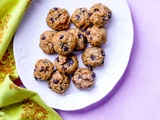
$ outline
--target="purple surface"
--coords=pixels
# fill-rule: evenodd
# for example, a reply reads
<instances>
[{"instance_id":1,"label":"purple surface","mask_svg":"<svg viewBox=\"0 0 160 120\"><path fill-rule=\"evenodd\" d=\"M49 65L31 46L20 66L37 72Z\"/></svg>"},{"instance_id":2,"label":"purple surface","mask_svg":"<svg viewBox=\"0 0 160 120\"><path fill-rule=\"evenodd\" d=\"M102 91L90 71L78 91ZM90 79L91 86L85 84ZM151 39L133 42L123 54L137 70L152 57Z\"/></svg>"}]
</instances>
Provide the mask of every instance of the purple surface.
<instances>
[{"instance_id":1,"label":"purple surface","mask_svg":"<svg viewBox=\"0 0 160 120\"><path fill-rule=\"evenodd\" d=\"M160 61L160 19L160 9L159 11L160 1L158 0L127 0L128 3L131 10L134 27L134 43L129 63L127 68L123 76L119 82L109 95L100 101L84 109L76 111L66 111L56 110L61 115L64 120L160 120Z\"/></svg>"}]
</instances>

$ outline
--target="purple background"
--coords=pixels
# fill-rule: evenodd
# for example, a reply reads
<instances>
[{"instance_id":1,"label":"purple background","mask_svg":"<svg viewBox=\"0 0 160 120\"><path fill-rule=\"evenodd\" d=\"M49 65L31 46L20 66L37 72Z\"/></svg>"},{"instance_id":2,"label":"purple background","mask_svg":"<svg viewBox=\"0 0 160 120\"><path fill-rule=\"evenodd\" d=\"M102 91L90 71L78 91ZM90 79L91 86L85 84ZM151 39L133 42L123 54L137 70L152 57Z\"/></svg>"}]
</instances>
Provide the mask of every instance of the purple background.
<instances>
[{"instance_id":1,"label":"purple background","mask_svg":"<svg viewBox=\"0 0 160 120\"><path fill-rule=\"evenodd\" d=\"M132 51L129 63L127 68L123 76L120 80L116 86L111 92L110 94L100 101L84 109L76 111L66 111L56 110L61 115L64 120L160 120L160 8L160 0L127 0L132 14L133 23L134 27L134 42Z\"/></svg>"}]
</instances>

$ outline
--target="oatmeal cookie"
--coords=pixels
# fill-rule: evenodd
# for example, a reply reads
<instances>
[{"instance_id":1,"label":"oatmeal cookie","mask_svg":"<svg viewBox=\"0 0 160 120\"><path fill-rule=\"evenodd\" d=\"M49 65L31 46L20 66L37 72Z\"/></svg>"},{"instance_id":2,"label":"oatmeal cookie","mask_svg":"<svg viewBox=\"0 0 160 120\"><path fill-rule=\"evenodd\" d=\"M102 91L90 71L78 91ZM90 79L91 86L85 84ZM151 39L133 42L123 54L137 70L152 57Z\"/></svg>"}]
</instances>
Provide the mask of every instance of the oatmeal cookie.
<instances>
[{"instance_id":1,"label":"oatmeal cookie","mask_svg":"<svg viewBox=\"0 0 160 120\"><path fill-rule=\"evenodd\" d=\"M90 20L95 26L102 27L103 26L111 19L112 15L112 11L106 6L101 3L97 3L93 5L90 9L91 14L90 19Z\"/></svg>"},{"instance_id":2,"label":"oatmeal cookie","mask_svg":"<svg viewBox=\"0 0 160 120\"><path fill-rule=\"evenodd\" d=\"M54 7L53 9L50 9L48 14L46 18L47 25L53 29L54 30L59 30L57 31L68 29L70 25L70 16L67 10L63 8L64 9L62 9L58 7Z\"/></svg>"},{"instance_id":3,"label":"oatmeal cookie","mask_svg":"<svg viewBox=\"0 0 160 120\"><path fill-rule=\"evenodd\" d=\"M90 24L91 23L89 18L90 16L90 14L88 10L84 7L80 8L77 8L72 15L71 18L72 23L77 27L81 29L86 29Z\"/></svg>"},{"instance_id":4,"label":"oatmeal cookie","mask_svg":"<svg viewBox=\"0 0 160 120\"><path fill-rule=\"evenodd\" d=\"M53 37L55 33L54 31L45 31L44 33L40 35L40 41L39 46L42 50L43 52L47 54L51 54L55 53L53 39Z\"/></svg>"},{"instance_id":5,"label":"oatmeal cookie","mask_svg":"<svg viewBox=\"0 0 160 120\"><path fill-rule=\"evenodd\" d=\"M67 89L68 89L70 85L70 81L68 76L59 72L57 69L53 74L51 78L48 82L49 88L55 92L59 94L61 94L65 93Z\"/></svg>"},{"instance_id":6,"label":"oatmeal cookie","mask_svg":"<svg viewBox=\"0 0 160 120\"><path fill-rule=\"evenodd\" d=\"M54 64L50 61L47 59L41 59L37 61L35 65L34 72L34 76L36 80L49 80L51 77L54 71Z\"/></svg>"},{"instance_id":7,"label":"oatmeal cookie","mask_svg":"<svg viewBox=\"0 0 160 120\"><path fill-rule=\"evenodd\" d=\"M106 43L107 39L107 32L105 28L101 27L98 27L94 26L92 27L87 29L86 34L87 39L90 44L95 47L99 47L103 44Z\"/></svg>"},{"instance_id":8,"label":"oatmeal cookie","mask_svg":"<svg viewBox=\"0 0 160 120\"><path fill-rule=\"evenodd\" d=\"M59 71L62 73L66 74L70 74L74 73L78 66L78 62L77 57L73 54L69 54L71 55L64 56L60 55L56 58L54 62L55 66L58 70Z\"/></svg>"},{"instance_id":9,"label":"oatmeal cookie","mask_svg":"<svg viewBox=\"0 0 160 120\"><path fill-rule=\"evenodd\" d=\"M102 66L104 64L105 52L103 51L104 50L98 47L90 47L86 49L82 55L82 60L85 66L86 64L87 67L91 67L94 68L98 66Z\"/></svg>"},{"instance_id":10,"label":"oatmeal cookie","mask_svg":"<svg viewBox=\"0 0 160 120\"><path fill-rule=\"evenodd\" d=\"M76 70L76 73L75 71L73 78L72 76L72 80L74 84L77 88L85 90L86 89L90 88L94 85L95 81L94 82L95 77L95 73L87 68L80 68Z\"/></svg>"},{"instance_id":11,"label":"oatmeal cookie","mask_svg":"<svg viewBox=\"0 0 160 120\"><path fill-rule=\"evenodd\" d=\"M61 55L65 55L63 56L70 54L74 49L76 45L76 39L74 35L73 34L66 31L61 31L59 32L58 32L54 35L53 40L54 44L54 48L57 53Z\"/></svg>"},{"instance_id":12,"label":"oatmeal cookie","mask_svg":"<svg viewBox=\"0 0 160 120\"><path fill-rule=\"evenodd\" d=\"M68 31L73 34L76 38L76 46L74 50L79 51L80 50L84 50L86 46L87 42L86 35L85 37L85 32L84 31L77 28L73 28Z\"/></svg>"}]
</instances>

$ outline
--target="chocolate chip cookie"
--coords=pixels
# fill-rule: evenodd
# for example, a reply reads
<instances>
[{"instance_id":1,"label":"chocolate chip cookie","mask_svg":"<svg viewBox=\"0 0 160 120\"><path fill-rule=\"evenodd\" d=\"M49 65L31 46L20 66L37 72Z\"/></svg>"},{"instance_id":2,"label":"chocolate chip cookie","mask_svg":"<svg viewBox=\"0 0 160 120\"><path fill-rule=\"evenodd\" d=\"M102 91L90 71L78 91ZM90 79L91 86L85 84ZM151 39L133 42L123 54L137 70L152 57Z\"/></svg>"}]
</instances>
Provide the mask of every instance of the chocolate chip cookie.
<instances>
[{"instance_id":1,"label":"chocolate chip cookie","mask_svg":"<svg viewBox=\"0 0 160 120\"><path fill-rule=\"evenodd\" d=\"M80 89L84 90L90 88L94 85L95 81L94 80L96 75L95 74L95 73L87 68L80 68L76 70L76 73L75 71L73 78L72 76L72 80L75 86Z\"/></svg>"},{"instance_id":2,"label":"chocolate chip cookie","mask_svg":"<svg viewBox=\"0 0 160 120\"><path fill-rule=\"evenodd\" d=\"M90 20L95 26L102 27L103 26L111 19L112 15L112 11L106 6L101 3L96 3L98 4L94 4L90 9L91 14L90 19Z\"/></svg>"},{"instance_id":3,"label":"chocolate chip cookie","mask_svg":"<svg viewBox=\"0 0 160 120\"><path fill-rule=\"evenodd\" d=\"M77 57L73 54L69 54L71 55L64 56L60 55L55 59L54 63L56 67L58 70L59 71L62 73L66 74L70 74L74 73L78 66L78 62Z\"/></svg>"},{"instance_id":4,"label":"chocolate chip cookie","mask_svg":"<svg viewBox=\"0 0 160 120\"><path fill-rule=\"evenodd\" d=\"M80 8L77 8L72 15L71 18L72 23L77 27L81 29L86 29L90 24L91 23L89 18L90 16L90 14L88 10L84 7Z\"/></svg>"},{"instance_id":5,"label":"chocolate chip cookie","mask_svg":"<svg viewBox=\"0 0 160 120\"><path fill-rule=\"evenodd\" d=\"M104 50L98 47L90 47L86 49L82 55L82 60L85 66L86 64L87 67L91 67L94 68L98 66L102 66L104 64L105 52L103 51Z\"/></svg>"},{"instance_id":6,"label":"chocolate chip cookie","mask_svg":"<svg viewBox=\"0 0 160 120\"><path fill-rule=\"evenodd\" d=\"M70 16L67 10L63 8L64 9L62 9L58 7L54 7L53 9L50 9L48 14L46 18L47 25L53 29L54 30L59 30L57 31L61 30L64 30L68 28L69 28L70 24Z\"/></svg>"},{"instance_id":7,"label":"chocolate chip cookie","mask_svg":"<svg viewBox=\"0 0 160 120\"><path fill-rule=\"evenodd\" d=\"M87 39L90 44L95 47L99 47L107 41L107 32L105 28L101 27L98 27L94 26L92 27L87 29L86 34Z\"/></svg>"},{"instance_id":8,"label":"chocolate chip cookie","mask_svg":"<svg viewBox=\"0 0 160 120\"><path fill-rule=\"evenodd\" d=\"M51 54L55 53L53 39L53 37L55 33L54 31L45 31L44 33L40 35L40 41L39 46L42 50L43 52L47 54Z\"/></svg>"},{"instance_id":9,"label":"chocolate chip cookie","mask_svg":"<svg viewBox=\"0 0 160 120\"><path fill-rule=\"evenodd\" d=\"M74 49L76 45L76 39L74 35L73 34L66 31L59 31L61 32L57 32L54 36L53 38L54 48L55 50L58 54L66 56L67 55L71 53Z\"/></svg>"},{"instance_id":10,"label":"chocolate chip cookie","mask_svg":"<svg viewBox=\"0 0 160 120\"><path fill-rule=\"evenodd\" d=\"M51 78L48 82L49 88L55 92L59 94L65 93L67 89L68 89L70 85L70 81L68 76L59 72L57 69L53 74Z\"/></svg>"},{"instance_id":11,"label":"chocolate chip cookie","mask_svg":"<svg viewBox=\"0 0 160 120\"><path fill-rule=\"evenodd\" d=\"M41 59L37 61L35 65L34 72L34 76L36 80L49 80L51 77L54 71L54 64L50 61L47 59Z\"/></svg>"},{"instance_id":12,"label":"chocolate chip cookie","mask_svg":"<svg viewBox=\"0 0 160 120\"><path fill-rule=\"evenodd\" d=\"M76 38L76 46L74 50L79 51L80 50L84 50L86 46L87 42L86 35L85 37L85 32L84 31L77 28L73 28L68 31L73 34Z\"/></svg>"}]
</instances>

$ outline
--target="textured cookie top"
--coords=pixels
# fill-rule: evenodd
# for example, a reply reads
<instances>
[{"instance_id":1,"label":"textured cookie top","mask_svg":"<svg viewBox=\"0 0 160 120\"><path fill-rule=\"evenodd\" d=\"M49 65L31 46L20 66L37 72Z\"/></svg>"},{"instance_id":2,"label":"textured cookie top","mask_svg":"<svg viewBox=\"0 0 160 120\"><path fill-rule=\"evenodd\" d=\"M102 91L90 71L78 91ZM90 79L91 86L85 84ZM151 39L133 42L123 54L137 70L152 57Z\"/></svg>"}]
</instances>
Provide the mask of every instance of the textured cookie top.
<instances>
[{"instance_id":1,"label":"textured cookie top","mask_svg":"<svg viewBox=\"0 0 160 120\"><path fill-rule=\"evenodd\" d=\"M51 77L54 71L54 64L50 61L47 59L41 59L37 61L35 65L34 72L34 76L36 80L49 80Z\"/></svg>"},{"instance_id":2,"label":"textured cookie top","mask_svg":"<svg viewBox=\"0 0 160 120\"><path fill-rule=\"evenodd\" d=\"M82 60L84 64L85 65L89 67L93 67L94 68L98 66L100 66L104 64L105 52L103 51L104 50L98 47L90 47L86 49L82 55Z\"/></svg>"},{"instance_id":3,"label":"textured cookie top","mask_svg":"<svg viewBox=\"0 0 160 120\"><path fill-rule=\"evenodd\" d=\"M101 3L96 3L98 4L94 4L90 9L91 14L90 19L90 20L95 26L102 27L103 26L111 19L112 15L112 11L106 6Z\"/></svg>"},{"instance_id":4,"label":"textured cookie top","mask_svg":"<svg viewBox=\"0 0 160 120\"><path fill-rule=\"evenodd\" d=\"M87 42L86 35L85 37L85 32L84 31L77 28L73 28L69 30L68 31L73 34L76 38L76 46L74 50L77 50L75 51L80 50L84 50L86 46Z\"/></svg>"},{"instance_id":5,"label":"textured cookie top","mask_svg":"<svg viewBox=\"0 0 160 120\"><path fill-rule=\"evenodd\" d=\"M46 31L40 35L40 41L39 46L43 51L43 52L47 54L51 54L55 53L53 39L53 37L55 33L54 31Z\"/></svg>"},{"instance_id":6,"label":"textured cookie top","mask_svg":"<svg viewBox=\"0 0 160 120\"><path fill-rule=\"evenodd\" d=\"M54 36L53 38L54 46L55 51L61 55L67 55L71 53L75 47L76 45L76 39L74 35L66 31L59 31L61 32L57 32Z\"/></svg>"},{"instance_id":7,"label":"textured cookie top","mask_svg":"<svg viewBox=\"0 0 160 120\"><path fill-rule=\"evenodd\" d=\"M76 70L76 73L75 71L73 78L72 76L72 80L74 84L77 88L82 89L84 90L89 88L93 86L94 85L95 73L87 68L80 68Z\"/></svg>"},{"instance_id":8,"label":"textured cookie top","mask_svg":"<svg viewBox=\"0 0 160 120\"><path fill-rule=\"evenodd\" d=\"M68 76L59 72L57 69L53 74L51 78L48 82L49 88L55 92L59 94L61 94L65 92L66 92L66 91L70 85L70 81Z\"/></svg>"},{"instance_id":9,"label":"textured cookie top","mask_svg":"<svg viewBox=\"0 0 160 120\"><path fill-rule=\"evenodd\" d=\"M101 27L98 27L95 26L91 27L90 29L90 27L87 29L86 34L87 39L90 44L95 47L99 47L107 41L107 32L105 28Z\"/></svg>"},{"instance_id":10,"label":"textured cookie top","mask_svg":"<svg viewBox=\"0 0 160 120\"><path fill-rule=\"evenodd\" d=\"M47 25L53 29L54 30L59 30L57 31L61 30L64 30L68 28L69 28L70 24L70 16L67 10L63 8L63 9L55 7L54 8L49 10L49 12L46 18Z\"/></svg>"},{"instance_id":11,"label":"textured cookie top","mask_svg":"<svg viewBox=\"0 0 160 120\"><path fill-rule=\"evenodd\" d=\"M90 15L88 10L84 7L80 8L77 8L74 12L71 17L71 20L75 26L81 29L85 29L90 25L90 21L89 17Z\"/></svg>"},{"instance_id":12,"label":"textured cookie top","mask_svg":"<svg viewBox=\"0 0 160 120\"><path fill-rule=\"evenodd\" d=\"M64 56L60 55L55 59L54 63L56 67L61 73L70 74L74 73L78 66L78 62L77 57L73 54L69 54L71 55Z\"/></svg>"}]
</instances>

